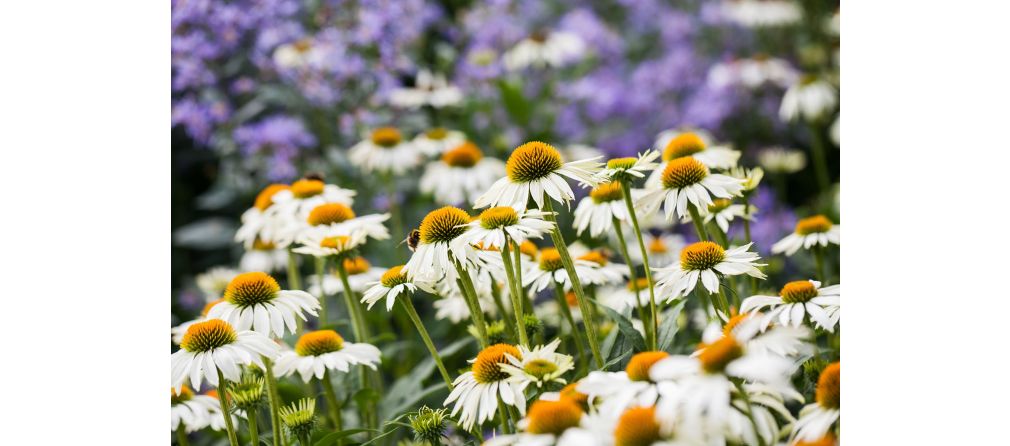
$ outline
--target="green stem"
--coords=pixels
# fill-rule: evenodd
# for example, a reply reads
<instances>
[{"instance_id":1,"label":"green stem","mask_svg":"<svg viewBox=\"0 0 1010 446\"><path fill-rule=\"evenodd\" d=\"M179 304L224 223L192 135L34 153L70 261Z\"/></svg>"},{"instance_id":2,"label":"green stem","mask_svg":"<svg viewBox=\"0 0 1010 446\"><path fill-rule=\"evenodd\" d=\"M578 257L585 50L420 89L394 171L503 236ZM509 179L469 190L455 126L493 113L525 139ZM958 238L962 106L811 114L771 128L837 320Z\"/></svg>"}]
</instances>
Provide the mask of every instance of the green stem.
<instances>
[{"instance_id":1,"label":"green stem","mask_svg":"<svg viewBox=\"0 0 1010 446\"><path fill-rule=\"evenodd\" d=\"M396 199L396 186L395 177L388 172L385 176L385 182L388 187L387 195L388 197L388 205L391 216L391 231L398 237L404 234L403 221L399 205ZM394 250L395 260L402 261L403 254L401 249Z\"/></svg>"},{"instance_id":2,"label":"green stem","mask_svg":"<svg viewBox=\"0 0 1010 446\"><path fill-rule=\"evenodd\" d=\"M566 244L562 235L554 213L551 198L544 192L543 201L546 220L554 224L551 233L552 240L560 256L569 278L583 317L583 322L591 351L598 368L602 368L604 364L599 348L596 328L591 307L589 305L580 282Z\"/></svg>"},{"instance_id":3,"label":"green stem","mask_svg":"<svg viewBox=\"0 0 1010 446\"><path fill-rule=\"evenodd\" d=\"M321 382L326 400L329 407L330 416L334 427L334 430L338 432L343 430L341 416L341 407L332 384L329 370L326 370L322 379ZM342 445L343 441L339 440L337 445Z\"/></svg>"},{"instance_id":4,"label":"green stem","mask_svg":"<svg viewBox=\"0 0 1010 446\"><path fill-rule=\"evenodd\" d=\"M400 296L399 300L401 304L413 323L434 361L447 386L450 391L454 388L452 381L446 369L438 352L420 318L415 308L409 295L405 294Z\"/></svg>"},{"instance_id":5,"label":"green stem","mask_svg":"<svg viewBox=\"0 0 1010 446\"><path fill-rule=\"evenodd\" d=\"M529 341L526 330L523 314L523 307L520 295L521 292L517 290L514 268L510 249L511 243L510 238L506 235L505 244L500 252L504 264L507 280L509 283L511 302L516 325L516 330L521 344L528 347Z\"/></svg>"},{"instance_id":6,"label":"green stem","mask_svg":"<svg viewBox=\"0 0 1010 446\"><path fill-rule=\"evenodd\" d=\"M526 294L523 286L522 271L522 267L520 245L518 242L513 241L512 244L513 265L516 281L516 288L523 301L524 307L524 312L528 314L534 314L533 303L532 299Z\"/></svg>"},{"instance_id":7,"label":"green stem","mask_svg":"<svg viewBox=\"0 0 1010 446\"><path fill-rule=\"evenodd\" d=\"M503 433L508 434L512 434L513 432L509 422L509 417L508 412L501 400L497 395L495 397L497 401L499 414L502 427Z\"/></svg>"},{"instance_id":8,"label":"green stem","mask_svg":"<svg viewBox=\"0 0 1010 446\"><path fill-rule=\"evenodd\" d=\"M827 167L824 144L821 138L820 126L816 123L810 123L809 127L811 134L811 150L814 162L815 172L821 193L826 192L830 186L830 181Z\"/></svg>"},{"instance_id":9,"label":"green stem","mask_svg":"<svg viewBox=\"0 0 1010 446\"><path fill-rule=\"evenodd\" d=\"M485 319L482 309L471 279L469 275L463 267L457 262L453 260L456 269L459 277L460 290L467 302L471 312L471 316L475 327L478 332L479 339L482 348L486 348L489 344Z\"/></svg>"},{"instance_id":10,"label":"green stem","mask_svg":"<svg viewBox=\"0 0 1010 446\"><path fill-rule=\"evenodd\" d=\"M369 335L360 303L358 302L350 284L346 269L343 264L342 260L338 258L336 262L336 268L344 289L344 293L345 303L352 321L352 328L357 342L367 342ZM377 420L373 418L374 412L374 403L371 407L358 407L362 414L362 419L367 420L368 427L373 427L377 424ZM359 374L362 389L369 387L369 369L362 367ZM380 390L381 380L377 371L373 373L372 380L375 384L375 389Z\"/></svg>"},{"instance_id":11,"label":"green stem","mask_svg":"<svg viewBox=\"0 0 1010 446\"><path fill-rule=\"evenodd\" d=\"M752 243L751 228L750 229L751 208L749 202L749 193L745 193L743 197L743 203L745 207L745 217L743 221L745 235L747 244ZM756 295L758 283L756 277L749 276L750 292L751 295Z\"/></svg>"},{"instance_id":12,"label":"green stem","mask_svg":"<svg viewBox=\"0 0 1010 446\"><path fill-rule=\"evenodd\" d=\"M276 378L273 372L273 365L271 360L267 357L263 357L265 375L268 393L268 399L270 411L272 432L273 432L273 446L279 446L283 443L286 444L286 438L283 432L279 415L280 398L277 386Z\"/></svg>"},{"instance_id":13,"label":"green stem","mask_svg":"<svg viewBox=\"0 0 1010 446\"><path fill-rule=\"evenodd\" d=\"M187 446L189 445L185 428L185 423L180 422L176 430L177 442L179 446Z\"/></svg>"},{"instance_id":14,"label":"green stem","mask_svg":"<svg viewBox=\"0 0 1010 446\"><path fill-rule=\"evenodd\" d=\"M642 254L645 276L649 285L650 303L650 319L649 324L651 328L646 330L652 332L651 342L648 346L650 350L656 350L658 347L658 317L654 287L648 255L648 251L640 228L630 192L631 186L630 182L624 181L621 188L625 203L632 223L632 227L637 239Z\"/></svg>"},{"instance_id":15,"label":"green stem","mask_svg":"<svg viewBox=\"0 0 1010 446\"><path fill-rule=\"evenodd\" d=\"M825 266L824 255L825 247L818 245L814 245L813 252L815 259L817 267L817 271L818 277L822 284L827 284L827 275Z\"/></svg>"},{"instance_id":16,"label":"green stem","mask_svg":"<svg viewBox=\"0 0 1010 446\"><path fill-rule=\"evenodd\" d=\"M232 412L230 407L230 403L227 397L227 381L219 367L217 371L218 377L218 396L225 422L225 424L229 440L231 446L238 446L238 440L232 418Z\"/></svg>"},{"instance_id":17,"label":"green stem","mask_svg":"<svg viewBox=\"0 0 1010 446\"><path fill-rule=\"evenodd\" d=\"M704 227L703 220L696 206L692 203L688 203L687 207L691 216L692 221L700 241L707 241L709 240L708 236Z\"/></svg>"},{"instance_id":18,"label":"green stem","mask_svg":"<svg viewBox=\"0 0 1010 446\"><path fill-rule=\"evenodd\" d=\"M495 306L499 312L503 321L505 321L504 326L505 331L509 338L510 339L517 339L517 335L513 324L507 323L508 313L501 296L501 291L496 281L491 281L491 293Z\"/></svg>"},{"instance_id":19,"label":"green stem","mask_svg":"<svg viewBox=\"0 0 1010 446\"><path fill-rule=\"evenodd\" d=\"M300 274L299 274L296 254L289 246L288 250L287 279L289 289L296 290L301 290L301 285ZM297 332L299 335L303 330L303 326L304 322L300 318L296 318Z\"/></svg>"},{"instance_id":20,"label":"green stem","mask_svg":"<svg viewBox=\"0 0 1010 446\"><path fill-rule=\"evenodd\" d=\"M252 446L259 446L258 421L258 410L254 408L247 411L247 421L248 427L250 434L250 441Z\"/></svg>"},{"instance_id":21,"label":"green stem","mask_svg":"<svg viewBox=\"0 0 1010 446\"><path fill-rule=\"evenodd\" d=\"M735 383L746 405L746 414L754 429L756 438L757 438L759 446L765 446L766 444L763 437L761 435L756 422L753 416L753 409L749 397L744 388L742 381L734 380Z\"/></svg>"},{"instance_id":22,"label":"green stem","mask_svg":"<svg viewBox=\"0 0 1010 446\"><path fill-rule=\"evenodd\" d=\"M560 283L552 279L555 289L555 295L562 313L569 324L571 331L571 336L575 342L578 353L578 357L581 364L584 357L585 345L582 339L580 332L569 307L566 297L566 293ZM586 317L584 312L582 315L584 321Z\"/></svg>"},{"instance_id":23,"label":"green stem","mask_svg":"<svg viewBox=\"0 0 1010 446\"><path fill-rule=\"evenodd\" d=\"M629 276L635 296L635 304L639 317L642 321L646 333L646 343L650 346L648 350L656 350L651 331L653 325L645 323L648 319L645 309L641 303L639 295L640 291L637 284L637 274L636 269L630 258L620 222L615 216L613 223L619 244L619 249L629 268Z\"/></svg>"},{"instance_id":24,"label":"green stem","mask_svg":"<svg viewBox=\"0 0 1010 446\"><path fill-rule=\"evenodd\" d=\"M321 328L329 324L328 323L327 298L324 286L324 278L326 259L325 257L315 257L315 263L316 275L318 280L320 309L318 321L318 327Z\"/></svg>"}]
</instances>

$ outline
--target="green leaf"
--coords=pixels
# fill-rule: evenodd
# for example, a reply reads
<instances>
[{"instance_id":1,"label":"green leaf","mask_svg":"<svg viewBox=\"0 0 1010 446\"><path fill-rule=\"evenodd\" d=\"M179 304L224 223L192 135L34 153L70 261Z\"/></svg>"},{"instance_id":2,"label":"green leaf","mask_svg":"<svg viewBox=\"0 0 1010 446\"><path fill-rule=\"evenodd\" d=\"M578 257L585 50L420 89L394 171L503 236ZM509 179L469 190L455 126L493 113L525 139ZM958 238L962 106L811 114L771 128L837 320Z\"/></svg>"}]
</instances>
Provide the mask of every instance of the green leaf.
<instances>
[{"instance_id":1,"label":"green leaf","mask_svg":"<svg viewBox=\"0 0 1010 446\"><path fill-rule=\"evenodd\" d=\"M353 397L354 400L359 407L365 407L369 406L373 402L378 400L380 396L377 390L370 388L363 388L356 392Z\"/></svg>"},{"instance_id":2,"label":"green leaf","mask_svg":"<svg viewBox=\"0 0 1010 446\"><path fill-rule=\"evenodd\" d=\"M394 433L398 430L396 427L403 426L410 426L398 421L407 416L407 413L401 413L400 415L393 419L385 423L382 429L383 433L362 444L361 446L366 446L376 442ZM391 427L391 426L395 428L386 431L387 428Z\"/></svg>"},{"instance_id":3,"label":"green leaf","mask_svg":"<svg viewBox=\"0 0 1010 446\"><path fill-rule=\"evenodd\" d=\"M435 370L434 360L429 357L417 365L409 374L399 378L387 392L380 402L379 407L379 415L384 418L400 413L395 408L403 405L403 401L408 400L418 401L417 395L423 391L423 381L429 377ZM454 354L476 340L470 337L466 337L439 350L440 356L444 359ZM444 383L441 387L445 388Z\"/></svg>"},{"instance_id":4,"label":"green leaf","mask_svg":"<svg viewBox=\"0 0 1010 446\"><path fill-rule=\"evenodd\" d=\"M679 328L677 324L677 320L685 304L686 299L681 299L671 307L663 312L663 320L659 328L658 349L661 351L667 351L672 345L676 334Z\"/></svg>"},{"instance_id":5,"label":"green leaf","mask_svg":"<svg viewBox=\"0 0 1010 446\"><path fill-rule=\"evenodd\" d=\"M353 428L331 433L326 435L314 443L314 446L330 446L337 443L341 439L348 437L352 435L364 432L380 432L376 430L363 428Z\"/></svg>"},{"instance_id":6,"label":"green leaf","mask_svg":"<svg viewBox=\"0 0 1010 446\"><path fill-rule=\"evenodd\" d=\"M521 85L515 85L503 79L496 82L501 96L502 102L507 112L514 122L522 127L526 127L529 123L532 111L532 107L529 101L523 95Z\"/></svg>"},{"instance_id":7,"label":"green leaf","mask_svg":"<svg viewBox=\"0 0 1010 446\"><path fill-rule=\"evenodd\" d=\"M622 314L608 307L597 302L597 307L603 309L606 314L618 324L618 328L623 336L631 342L632 346L636 352L645 351L646 347L644 339L639 331L636 330L628 316ZM630 308L627 313L630 315Z\"/></svg>"}]
</instances>

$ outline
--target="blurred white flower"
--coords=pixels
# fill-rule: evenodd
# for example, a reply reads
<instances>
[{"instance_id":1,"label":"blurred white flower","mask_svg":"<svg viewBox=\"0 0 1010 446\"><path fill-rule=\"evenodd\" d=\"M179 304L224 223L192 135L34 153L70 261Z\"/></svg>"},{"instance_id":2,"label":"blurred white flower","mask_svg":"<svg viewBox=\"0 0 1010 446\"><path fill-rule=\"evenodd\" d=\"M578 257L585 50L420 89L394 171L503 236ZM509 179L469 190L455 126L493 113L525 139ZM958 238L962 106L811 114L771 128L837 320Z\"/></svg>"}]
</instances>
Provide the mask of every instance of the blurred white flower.
<instances>
[{"instance_id":1,"label":"blurred white flower","mask_svg":"<svg viewBox=\"0 0 1010 446\"><path fill-rule=\"evenodd\" d=\"M458 105L462 100L464 95L460 89L448 83L442 74L433 74L424 68L418 72L415 80L414 87L403 87L395 89L390 92L389 99L391 105L403 108L415 108L427 105L436 108Z\"/></svg>"},{"instance_id":2,"label":"blurred white flower","mask_svg":"<svg viewBox=\"0 0 1010 446\"><path fill-rule=\"evenodd\" d=\"M537 68L548 67L559 67L578 59L584 54L586 47L582 39L577 34L566 32L537 32L524 39L504 54L503 59L506 68L511 71L515 71L532 66Z\"/></svg>"},{"instance_id":3,"label":"blurred white flower","mask_svg":"<svg viewBox=\"0 0 1010 446\"><path fill-rule=\"evenodd\" d=\"M802 79L788 88L782 100L778 116L784 121L792 121L802 119L810 122L818 120L833 112L838 103L838 94L834 86L828 82L812 76L806 76Z\"/></svg>"}]
</instances>

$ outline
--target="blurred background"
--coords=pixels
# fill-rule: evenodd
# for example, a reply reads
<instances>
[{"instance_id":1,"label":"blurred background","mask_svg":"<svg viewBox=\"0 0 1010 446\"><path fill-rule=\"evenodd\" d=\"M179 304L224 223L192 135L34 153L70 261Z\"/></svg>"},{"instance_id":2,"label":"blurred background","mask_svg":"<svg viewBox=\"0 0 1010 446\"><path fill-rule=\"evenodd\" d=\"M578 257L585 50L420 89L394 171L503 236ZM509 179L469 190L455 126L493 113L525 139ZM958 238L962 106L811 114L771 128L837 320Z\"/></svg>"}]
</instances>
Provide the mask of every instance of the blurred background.
<instances>
[{"instance_id":1,"label":"blurred background","mask_svg":"<svg viewBox=\"0 0 1010 446\"><path fill-rule=\"evenodd\" d=\"M291 182L307 172L323 173L327 182L358 190L357 205L379 213L388 210L391 187L408 226L438 204L416 191L416 175L390 179L371 177L349 169L345 151L377 126L396 126L409 138L439 126L462 131L488 154L504 159L513 147L538 138L575 153L601 151L608 156L629 156L654 146L658 133L668 129L701 129L744 153L740 164L765 168L765 179L753 202L759 209L753 237L762 251L791 231L797 218L819 210L837 221L839 44L838 2L828 1L691 1L625 0L606 1L324 0L172 0L172 243L173 325L197 315L205 302L196 277L216 266L238 264L245 253L232 239L240 217L260 189L272 182ZM690 225L682 225L691 239Z\"/></svg>"}]
</instances>

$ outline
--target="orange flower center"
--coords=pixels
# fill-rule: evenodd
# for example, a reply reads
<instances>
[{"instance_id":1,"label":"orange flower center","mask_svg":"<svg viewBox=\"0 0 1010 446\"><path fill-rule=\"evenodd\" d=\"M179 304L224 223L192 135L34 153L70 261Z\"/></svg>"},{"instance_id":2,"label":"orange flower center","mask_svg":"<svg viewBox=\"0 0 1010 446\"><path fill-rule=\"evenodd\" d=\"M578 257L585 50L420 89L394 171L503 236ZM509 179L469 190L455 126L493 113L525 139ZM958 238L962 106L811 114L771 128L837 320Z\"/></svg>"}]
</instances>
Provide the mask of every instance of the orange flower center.
<instances>
[{"instance_id":1,"label":"orange flower center","mask_svg":"<svg viewBox=\"0 0 1010 446\"><path fill-rule=\"evenodd\" d=\"M187 386L183 385L180 393L177 394L174 387L171 390L171 400L172 406L182 402L192 399L194 394L192 390Z\"/></svg>"},{"instance_id":2,"label":"orange flower center","mask_svg":"<svg viewBox=\"0 0 1010 446\"><path fill-rule=\"evenodd\" d=\"M254 240L253 246L253 250L262 251L271 251L276 249L275 243L263 240L258 237Z\"/></svg>"},{"instance_id":3,"label":"orange flower center","mask_svg":"<svg viewBox=\"0 0 1010 446\"><path fill-rule=\"evenodd\" d=\"M634 281L630 281L627 285L628 290L633 292L645 290L649 289L649 283L648 279L643 277L644 278L638 278Z\"/></svg>"},{"instance_id":4,"label":"orange flower center","mask_svg":"<svg viewBox=\"0 0 1010 446\"><path fill-rule=\"evenodd\" d=\"M517 147L512 153L506 163L507 175L513 183L524 183L542 178L561 168L563 163L560 153L551 145L538 141L532 141Z\"/></svg>"},{"instance_id":5,"label":"orange flower center","mask_svg":"<svg viewBox=\"0 0 1010 446\"><path fill-rule=\"evenodd\" d=\"M692 132L686 132L680 134L669 141L664 149L663 156L663 160L667 161L696 154L705 150L705 143L698 135Z\"/></svg>"},{"instance_id":6,"label":"orange flower center","mask_svg":"<svg viewBox=\"0 0 1010 446\"><path fill-rule=\"evenodd\" d=\"M333 330L319 330L317 331L307 332L300 337L295 346L295 352L300 356L318 356L323 354L342 350L344 341L338 333Z\"/></svg>"},{"instance_id":7,"label":"orange flower center","mask_svg":"<svg viewBox=\"0 0 1010 446\"><path fill-rule=\"evenodd\" d=\"M473 373L477 382L482 383L491 383L503 380L510 375L500 369L500 364L507 363L506 353L518 359L521 359L521 354L517 348L508 344L495 344L484 349L478 354L472 368Z\"/></svg>"},{"instance_id":8,"label":"orange flower center","mask_svg":"<svg viewBox=\"0 0 1010 446\"><path fill-rule=\"evenodd\" d=\"M796 234L805 235L816 233L824 233L831 229L833 222L823 215L815 215L810 217L799 220L796 225L795 230Z\"/></svg>"},{"instance_id":9,"label":"orange flower center","mask_svg":"<svg viewBox=\"0 0 1010 446\"><path fill-rule=\"evenodd\" d=\"M327 203L315 207L309 214L307 221L311 226L316 226L340 223L351 219L355 218L355 214L352 209L345 205L338 203Z\"/></svg>"},{"instance_id":10,"label":"orange flower center","mask_svg":"<svg viewBox=\"0 0 1010 446\"><path fill-rule=\"evenodd\" d=\"M661 351L648 351L633 355L625 369L629 379L633 381L650 381L649 372L653 365L663 359L669 356L669 353Z\"/></svg>"},{"instance_id":11,"label":"orange flower center","mask_svg":"<svg viewBox=\"0 0 1010 446\"><path fill-rule=\"evenodd\" d=\"M692 157L683 157L674 159L668 162L662 174L661 180L663 185L666 189L679 189L699 183L708 176L709 172L707 167L699 161Z\"/></svg>"},{"instance_id":12,"label":"orange flower center","mask_svg":"<svg viewBox=\"0 0 1010 446\"><path fill-rule=\"evenodd\" d=\"M218 319L210 319L210 320L195 323L189 326L181 341L180 346L185 350L192 353L197 353L206 352L232 343L237 340L237 335L233 327L225 321Z\"/></svg>"},{"instance_id":13,"label":"orange flower center","mask_svg":"<svg viewBox=\"0 0 1010 446\"><path fill-rule=\"evenodd\" d=\"M314 179L302 179L294 182L291 186L292 193L296 198L303 199L318 195L323 193L325 185L322 181Z\"/></svg>"},{"instance_id":14,"label":"orange flower center","mask_svg":"<svg viewBox=\"0 0 1010 446\"><path fill-rule=\"evenodd\" d=\"M401 132L397 129L393 127L382 127L374 130L371 135L371 139L374 144L386 148L394 147L401 142L402 138Z\"/></svg>"},{"instance_id":15,"label":"orange flower center","mask_svg":"<svg viewBox=\"0 0 1010 446\"><path fill-rule=\"evenodd\" d=\"M392 288L398 285L409 282L406 274L402 273L403 264L389 268L381 277L380 281L383 286L388 288Z\"/></svg>"},{"instance_id":16,"label":"orange flower center","mask_svg":"<svg viewBox=\"0 0 1010 446\"><path fill-rule=\"evenodd\" d=\"M250 272L237 275L227 286L224 293L224 299L233 304L240 307L245 307L267 302L275 298L281 290L279 285L275 279L266 273L260 272Z\"/></svg>"},{"instance_id":17,"label":"orange flower center","mask_svg":"<svg viewBox=\"0 0 1010 446\"><path fill-rule=\"evenodd\" d=\"M427 214L420 224L419 229L421 239L424 243L429 244L440 242L448 242L463 234L466 230L462 225L469 223L471 219L469 214L463 210L452 206L445 206L445 207L435 210Z\"/></svg>"},{"instance_id":18,"label":"orange flower center","mask_svg":"<svg viewBox=\"0 0 1010 446\"><path fill-rule=\"evenodd\" d=\"M827 366L821 373L818 380L816 391L816 400L822 407L830 409L840 409L840 362L835 362Z\"/></svg>"},{"instance_id":19,"label":"orange flower center","mask_svg":"<svg viewBox=\"0 0 1010 446\"><path fill-rule=\"evenodd\" d=\"M795 281L787 283L780 291L780 295L784 303L805 303L818 295L818 292L814 285L809 281L803 280L805 281Z\"/></svg>"},{"instance_id":20,"label":"orange flower center","mask_svg":"<svg viewBox=\"0 0 1010 446\"><path fill-rule=\"evenodd\" d=\"M289 185L281 184L271 184L264 188L257 196L254 202L254 206L261 211L263 211L273 204L273 196L280 191L290 189Z\"/></svg>"},{"instance_id":21,"label":"orange flower center","mask_svg":"<svg viewBox=\"0 0 1010 446\"><path fill-rule=\"evenodd\" d=\"M648 246L648 250L652 253L663 254L668 252L668 248L661 238L657 237L651 240Z\"/></svg>"},{"instance_id":22,"label":"orange flower center","mask_svg":"<svg viewBox=\"0 0 1010 446\"><path fill-rule=\"evenodd\" d=\"M743 356L743 349L732 336L724 336L724 337L704 347L698 356L698 358L702 365L703 370L709 373L721 373L730 362Z\"/></svg>"},{"instance_id":23,"label":"orange flower center","mask_svg":"<svg viewBox=\"0 0 1010 446\"><path fill-rule=\"evenodd\" d=\"M472 142L468 141L444 153L441 160L446 164L453 167L462 167L467 168L472 167L478 163L483 157L481 150Z\"/></svg>"},{"instance_id":24,"label":"orange flower center","mask_svg":"<svg viewBox=\"0 0 1010 446\"><path fill-rule=\"evenodd\" d=\"M573 401L563 398L557 401L541 400L536 401L529 407L527 432L534 434L546 434L559 435L569 428L578 426L583 414L582 409Z\"/></svg>"},{"instance_id":25,"label":"orange flower center","mask_svg":"<svg viewBox=\"0 0 1010 446\"><path fill-rule=\"evenodd\" d=\"M371 266L369 262L364 257L358 256L356 257L347 258L343 260L343 266L348 275L355 275L367 272Z\"/></svg>"},{"instance_id":26,"label":"orange flower center","mask_svg":"<svg viewBox=\"0 0 1010 446\"><path fill-rule=\"evenodd\" d=\"M429 139L436 140L440 140L445 139L448 135L448 129L441 127L435 127L425 132L425 136Z\"/></svg>"},{"instance_id":27,"label":"orange flower center","mask_svg":"<svg viewBox=\"0 0 1010 446\"><path fill-rule=\"evenodd\" d=\"M499 206L490 208L482 212L479 217L482 228L490 230L516 225L520 222L517 212L511 206Z\"/></svg>"},{"instance_id":28,"label":"orange flower center","mask_svg":"<svg viewBox=\"0 0 1010 446\"><path fill-rule=\"evenodd\" d=\"M685 270L703 270L710 269L721 262L725 259L725 252L723 248L715 243L707 241L702 241L690 245L684 248L681 253L681 267Z\"/></svg>"},{"instance_id":29,"label":"orange flower center","mask_svg":"<svg viewBox=\"0 0 1010 446\"><path fill-rule=\"evenodd\" d=\"M588 407L588 395L582 393L577 390L577 383L571 383L562 388L559 393L561 399L566 399L578 405L585 411Z\"/></svg>"},{"instance_id":30,"label":"orange flower center","mask_svg":"<svg viewBox=\"0 0 1010 446\"><path fill-rule=\"evenodd\" d=\"M538 247L531 241L527 240L519 245L520 252L526 255L531 258L536 258L539 252Z\"/></svg>"},{"instance_id":31,"label":"orange flower center","mask_svg":"<svg viewBox=\"0 0 1010 446\"><path fill-rule=\"evenodd\" d=\"M589 194L593 201L598 204L602 203L615 201L623 199L622 187L620 182L610 182L601 184L590 191Z\"/></svg>"},{"instance_id":32,"label":"orange flower center","mask_svg":"<svg viewBox=\"0 0 1010 446\"><path fill-rule=\"evenodd\" d=\"M544 248L540 253L539 268L545 271L555 271L564 267L564 266L559 253L556 248Z\"/></svg>"},{"instance_id":33,"label":"orange flower center","mask_svg":"<svg viewBox=\"0 0 1010 446\"><path fill-rule=\"evenodd\" d=\"M649 446L660 439L660 427L658 423L655 419L655 407L637 407L628 409L622 414L614 431L615 446Z\"/></svg>"},{"instance_id":34,"label":"orange flower center","mask_svg":"<svg viewBox=\"0 0 1010 446\"><path fill-rule=\"evenodd\" d=\"M598 264L599 266L603 266L607 265L608 261L607 256L603 253L599 251L593 250L595 251L590 251L583 255L577 258L579 260L583 260L592 262Z\"/></svg>"},{"instance_id":35,"label":"orange flower center","mask_svg":"<svg viewBox=\"0 0 1010 446\"><path fill-rule=\"evenodd\" d=\"M323 238L320 242L320 247L338 250L344 250L348 248L351 240L349 236L339 235L341 236L334 236Z\"/></svg>"}]
</instances>

